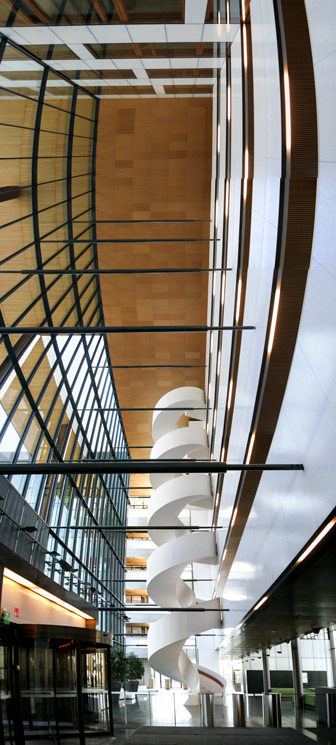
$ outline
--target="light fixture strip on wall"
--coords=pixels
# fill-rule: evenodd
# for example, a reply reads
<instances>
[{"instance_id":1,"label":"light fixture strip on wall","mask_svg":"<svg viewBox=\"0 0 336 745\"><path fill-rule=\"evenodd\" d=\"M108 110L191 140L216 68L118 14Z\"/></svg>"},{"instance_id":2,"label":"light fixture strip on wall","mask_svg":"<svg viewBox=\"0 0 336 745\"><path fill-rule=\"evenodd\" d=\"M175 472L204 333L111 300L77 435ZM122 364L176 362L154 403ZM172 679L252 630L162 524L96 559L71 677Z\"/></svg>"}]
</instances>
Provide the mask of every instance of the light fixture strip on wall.
<instances>
[{"instance_id":1,"label":"light fixture strip on wall","mask_svg":"<svg viewBox=\"0 0 336 745\"><path fill-rule=\"evenodd\" d=\"M221 297L221 305L223 309L225 297L226 283L226 273L223 273L222 278Z\"/></svg>"},{"instance_id":2,"label":"light fixture strip on wall","mask_svg":"<svg viewBox=\"0 0 336 745\"><path fill-rule=\"evenodd\" d=\"M229 179L226 179L225 192L225 218L228 219L229 213L229 203L230 187L230 183Z\"/></svg>"},{"instance_id":3,"label":"light fixture strip on wall","mask_svg":"<svg viewBox=\"0 0 336 745\"><path fill-rule=\"evenodd\" d=\"M247 70L248 63L247 48L247 38L246 25L244 24L242 28L243 46L243 62L245 70Z\"/></svg>"},{"instance_id":4,"label":"light fixture strip on wall","mask_svg":"<svg viewBox=\"0 0 336 745\"><path fill-rule=\"evenodd\" d=\"M247 194L248 178L249 172L249 152L247 147L245 148L244 159L244 168L243 189L243 196L244 200L246 200Z\"/></svg>"},{"instance_id":5,"label":"light fixture strip on wall","mask_svg":"<svg viewBox=\"0 0 336 745\"><path fill-rule=\"evenodd\" d=\"M297 561L297 563L301 563L316 547L336 524L336 518L333 518L324 528L300 556Z\"/></svg>"},{"instance_id":6,"label":"light fixture strip on wall","mask_svg":"<svg viewBox=\"0 0 336 745\"><path fill-rule=\"evenodd\" d=\"M230 410L231 406L232 399L233 385L233 379L231 379L229 384L228 395L227 405L227 409Z\"/></svg>"},{"instance_id":7,"label":"light fixture strip on wall","mask_svg":"<svg viewBox=\"0 0 336 745\"><path fill-rule=\"evenodd\" d=\"M230 528L233 528L234 524L235 524L238 512L238 507L235 507L232 516L230 526Z\"/></svg>"},{"instance_id":8,"label":"light fixture strip on wall","mask_svg":"<svg viewBox=\"0 0 336 745\"><path fill-rule=\"evenodd\" d=\"M270 331L268 345L268 350L269 355L272 350L277 319L279 306L280 296L280 290L279 286L276 290L274 300L272 316Z\"/></svg>"},{"instance_id":9,"label":"light fixture strip on wall","mask_svg":"<svg viewBox=\"0 0 336 745\"><path fill-rule=\"evenodd\" d=\"M218 350L217 365L217 376L221 375L220 374L221 358L221 349Z\"/></svg>"},{"instance_id":10,"label":"light fixture strip on wall","mask_svg":"<svg viewBox=\"0 0 336 745\"><path fill-rule=\"evenodd\" d=\"M253 610L255 611L259 609L268 599L268 596L264 596L254 607Z\"/></svg>"},{"instance_id":11,"label":"light fixture strip on wall","mask_svg":"<svg viewBox=\"0 0 336 745\"><path fill-rule=\"evenodd\" d=\"M238 281L237 292L236 306L235 319L236 323L238 323L240 315L241 294L242 290L242 281L240 277Z\"/></svg>"},{"instance_id":12,"label":"light fixture strip on wall","mask_svg":"<svg viewBox=\"0 0 336 745\"><path fill-rule=\"evenodd\" d=\"M8 568L4 568L3 576L28 589L34 593L52 602L66 610L86 620L93 620L93 617L87 614L75 607L62 600L56 596L40 587L9 569Z\"/></svg>"},{"instance_id":13,"label":"light fixture strip on wall","mask_svg":"<svg viewBox=\"0 0 336 745\"><path fill-rule=\"evenodd\" d=\"M291 113L290 98L290 94L289 77L288 72L285 68L284 75L284 86L285 108L285 113L286 135L286 146L287 154L289 154L291 150Z\"/></svg>"},{"instance_id":14,"label":"light fixture strip on wall","mask_svg":"<svg viewBox=\"0 0 336 745\"><path fill-rule=\"evenodd\" d=\"M250 463L251 458L255 440L255 432L253 432L251 436L247 454L246 461L245 461L247 465Z\"/></svg>"}]
</instances>

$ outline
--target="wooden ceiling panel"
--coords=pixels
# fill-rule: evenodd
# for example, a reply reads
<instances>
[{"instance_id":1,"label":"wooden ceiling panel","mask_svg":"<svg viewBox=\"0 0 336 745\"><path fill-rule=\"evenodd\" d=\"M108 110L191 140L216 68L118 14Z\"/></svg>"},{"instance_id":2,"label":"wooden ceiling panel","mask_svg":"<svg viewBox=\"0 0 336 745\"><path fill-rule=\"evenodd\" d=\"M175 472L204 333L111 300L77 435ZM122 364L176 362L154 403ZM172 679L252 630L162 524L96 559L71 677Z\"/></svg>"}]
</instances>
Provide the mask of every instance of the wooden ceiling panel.
<instances>
[{"instance_id":1,"label":"wooden ceiling panel","mask_svg":"<svg viewBox=\"0 0 336 745\"><path fill-rule=\"evenodd\" d=\"M210 214L212 103L207 99L101 100L98 134L97 165L97 220L136 220L195 219L208 221ZM168 368L115 370L114 374L120 407L154 407L159 398L172 388L185 385L204 386L205 339L204 334L141 334L108 336L112 365L201 365L193 368ZM177 325L206 323L208 274L169 274L101 276L101 287L106 325ZM128 243L100 244L98 248L99 267L104 268L207 268L209 259L209 222L192 223L98 224L98 238L129 239ZM151 444L151 412L124 412L123 416L128 442L133 445ZM148 457L149 450L132 451L132 457ZM168 238L179 240L167 243L152 242ZM135 239L150 240L136 244Z\"/></svg>"}]
</instances>

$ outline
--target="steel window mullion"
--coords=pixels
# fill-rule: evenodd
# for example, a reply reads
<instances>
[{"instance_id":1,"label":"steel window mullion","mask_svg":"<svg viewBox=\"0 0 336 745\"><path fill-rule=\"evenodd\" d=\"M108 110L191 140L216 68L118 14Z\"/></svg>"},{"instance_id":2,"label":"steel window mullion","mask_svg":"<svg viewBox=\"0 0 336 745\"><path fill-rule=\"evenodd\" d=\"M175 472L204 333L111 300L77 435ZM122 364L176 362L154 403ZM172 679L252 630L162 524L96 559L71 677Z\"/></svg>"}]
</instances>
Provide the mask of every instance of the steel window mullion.
<instances>
[{"instance_id":1,"label":"steel window mullion","mask_svg":"<svg viewBox=\"0 0 336 745\"><path fill-rule=\"evenodd\" d=\"M6 126L11 128L35 131L35 129L36 128L27 126L16 124L10 124L6 122L1 122L0 120L0 127L2 126L6 127ZM39 132L44 132L57 135L65 136L65 137L69 136L68 133L49 130L41 128ZM88 136L80 135L73 135L84 139L88 139L92 140L92 137Z\"/></svg>"},{"instance_id":2,"label":"steel window mullion","mask_svg":"<svg viewBox=\"0 0 336 745\"><path fill-rule=\"evenodd\" d=\"M8 261L13 259L25 251L29 248L34 247L34 240L31 242L7 257L0 262L0 266ZM67 225L67 220L65 222L57 226L47 233L42 236L42 240L49 236L56 232L63 227ZM74 217L73 220L75 220L84 215L90 210L86 209ZM78 235L83 235L88 229L88 228L82 230ZM58 239L55 239L55 243L59 243ZM65 249L68 246L64 246Z\"/></svg>"},{"instance_id":3,"label":"steel window mullion","mask_svg":"<svg viewBox=\"0 0 336 745\"><path fill-rule=\"evenodd\" d=\"M9 297L23 286L28 280L32 278L32 275L27 275L27 276L11 288L5 295L0 298L1 303L5 302ZM67 246L57 250L57 251L42 264L43 269L51 261L67 249ZM19 318L20 319L25 317L26 313L40 300L41 296L40 294L25 310L25 311ZM46 286L48 290L52 288L58 280L62 279L62 275L59 275ZM82 250L78 256L78 258L82 257L86 252L90 246L87 246ZM72 269L71 264L68 264L63 270ZM85 267L87 270L92 262L92 259L90 259L89 264ZM58 307L59 302L53 307ZM14 323L19 323L18 319Z\"/></svg>"}]
</instances>

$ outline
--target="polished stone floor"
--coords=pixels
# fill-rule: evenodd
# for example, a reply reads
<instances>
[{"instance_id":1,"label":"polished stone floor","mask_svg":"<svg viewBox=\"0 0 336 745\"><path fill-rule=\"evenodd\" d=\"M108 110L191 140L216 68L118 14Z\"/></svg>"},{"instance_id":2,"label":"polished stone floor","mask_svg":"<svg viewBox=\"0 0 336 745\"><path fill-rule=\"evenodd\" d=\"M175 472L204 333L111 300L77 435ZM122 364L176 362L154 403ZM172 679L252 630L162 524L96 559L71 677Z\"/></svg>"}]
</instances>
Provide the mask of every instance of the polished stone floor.
<instances>
[{"instance_id":1,"label":"polished stone floor","mask_svg":"<svg viewBox=\"0 0 336 745\"><path fill-rule=\"evenodd\" d=\"M116 697L113 702L114 738L107 736L95 736L93 731L87 739L87 745L129 745L172 745L179 744L183 736L183 745L189 745L188 736L191 743L201 743L205 742L209 745L221 745L222 741L217 739L225 734L225 745L239 745L245 741L247 745L272 744L270 736L273 732L275 745L298 745L315 742L319 745L335 745L335 736L332 731L330 739L326 728L317 727L315 711L307 709L295 716L293 704L288 701L282 701L282 728L278 730L267 730L263 728L261 696L248 697L246 717L247 728L239 732L233 725L232 697L229 693L224 700L218 699L215 708L215 727L211 729L200 729L200 711L198 706L188 706L188 693L177 689L169 691L162 690L150 692L146 691L127 698L126 703ZM77 736L69 738L62 739L62 745L80 745ZM51 736L36 741L36 745L48 745L56 741ZM305 740L296 738L298 734L305 735ZM287 728L292 728L289 738ZM34 740L29 740L30 745L35 745ZM168 727L170 734L164 732ZM268 739L264 740L264 735L268 735Z\"/></svg>"}]
</instances>

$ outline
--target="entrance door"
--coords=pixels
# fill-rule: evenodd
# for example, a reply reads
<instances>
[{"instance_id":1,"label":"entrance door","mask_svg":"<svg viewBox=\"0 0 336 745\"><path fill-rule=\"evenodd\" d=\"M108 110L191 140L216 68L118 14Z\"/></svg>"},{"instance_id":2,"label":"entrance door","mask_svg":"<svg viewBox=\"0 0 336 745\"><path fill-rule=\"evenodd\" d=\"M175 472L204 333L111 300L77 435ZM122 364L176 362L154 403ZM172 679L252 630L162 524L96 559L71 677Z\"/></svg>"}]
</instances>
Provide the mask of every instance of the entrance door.
<instances>
[{"instance_id":1,"label":"entrance door","mask_svg":"<svg viewBox=\"0 0 336 745\"><path fill-rule=\"evenodd\" d=\"M14 735L13 702L10 669L10 648L1 642L0 643L0 693L1 707L0 730L0 741L5 743L11 745L15 742Z\"/></svg>"},{"instance_id":2,"label":"entrance door","mask_svg":"<svg viewBox=\"0 0 336 745\"><path fill-rule=\"evenodd\" d=\"M0 639L0 742L6 745L15 745L19 742L23 742L23 735L21 711L20 699L18 693L19 688L18 675L19 666L17 656L17 649L14 642L14 636L10 630L2 628L0 631L1 638Z\"/></svg>"},{"instance_id":3,"label":"entrance door","mask_svg":"<svg viewBox=\"0 0 336 745\"><path fill-rule=\"evenodd\" d=\"M53 666L53 652L48 643L48 639L30 639L25 640L20 646L20 692L24 733L25 737L32 738L36 736L54 739L56 731Z\"/></svg>"},{"instance_id":4,"label":"entrance door","mask_svg":"<svg viewBox=\"0 0 336 745\"><path fill-rule=\"evenodd\" d=\"M78 643L73 640L52 640L53 647L54 683L56 726L58 742L62 736L69 735L81 735L80 708L78 698L78 662L77 658L78 650Z\"/></svg>"},{"instance_id":5,"label":"entrance door","mask_svg":"<svg viewBox=\"0 0 336 745\"><path fill-rule=\"evenodd\" d=\"M112 733L112 726L110 718L110 688L108 680L108 672L107 668L108 652L107 648L85 647L82 643L81 648L81 683L84 727L85 733Z\"/></svg>"}]
</instances>

